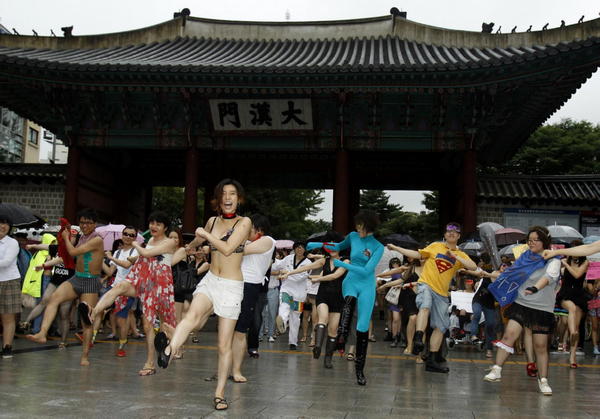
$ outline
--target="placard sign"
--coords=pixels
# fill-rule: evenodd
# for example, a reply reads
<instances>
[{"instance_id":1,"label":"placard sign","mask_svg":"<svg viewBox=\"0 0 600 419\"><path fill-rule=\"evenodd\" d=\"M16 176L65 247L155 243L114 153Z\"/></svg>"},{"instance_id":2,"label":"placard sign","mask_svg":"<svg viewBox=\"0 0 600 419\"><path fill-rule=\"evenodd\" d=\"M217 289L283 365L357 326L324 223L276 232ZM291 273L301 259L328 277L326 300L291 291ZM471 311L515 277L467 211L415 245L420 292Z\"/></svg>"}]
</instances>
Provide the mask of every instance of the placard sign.
<instances>
[{"instance_id":1,"label":"placard sign","mask_svg":"<svg viewBox=\"0 0 600 419\"><path fill-rule=\"evenodd\" d=\"M473 313L472 305L472 301L475 293L468 293L464 292L452 291L451 294L451 305L456 306L460 310L464 310L469 313Z\"/></svg>"},{"instance_id":2,"label":"placard sign","mask_svg":"<svg viewBox=\"0 0 600 419\"><path fill-rule=\"evenodd\" d=\"M209 100L214 129L218 131L253 131L276 130L313 130L311 99L305 99L220 99L218 100Z\"/></svg>"},{"instance_id":3,"label":"placard sign","mask_svg":"<svg viewBox=\"0 0 600 419\"><path fill-rule=\"evenodd\" d=\"M586 274L586 280L595 280L600 278L600 262L590 262L590 264Z\"/></svg>"}]
</instances>

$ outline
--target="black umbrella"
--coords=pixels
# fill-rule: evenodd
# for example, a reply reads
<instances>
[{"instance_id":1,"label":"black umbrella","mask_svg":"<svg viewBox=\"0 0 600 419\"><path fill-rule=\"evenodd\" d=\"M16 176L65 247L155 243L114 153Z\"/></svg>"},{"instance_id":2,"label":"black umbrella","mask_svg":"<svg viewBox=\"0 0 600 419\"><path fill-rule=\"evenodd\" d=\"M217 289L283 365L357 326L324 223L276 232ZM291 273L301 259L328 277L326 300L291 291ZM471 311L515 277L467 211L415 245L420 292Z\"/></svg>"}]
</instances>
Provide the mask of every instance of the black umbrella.
<instances>
[{"instance_id":1,"label":"black umbrella","mask_svg":"<svg viewBox=\"0 0 600 419\"><path fill-rule=\"evenodd\" d=\"M400 247L414 249L421 247L421 243L418 242L410 236L406 234L392 234L387 236L380 240L381 243L385 245L390 243Z\"/></svg>"},{"instance_id":2,"label":"black umbrella","mask_svg":"<svg viewBox=\"0 0 600 419\"><path fill-rule=\"evenodd\" d=\"M307 238L306 242L327 242L338 243L344 240L344 236L338 232L332 231L324 231L313 234Z\"/></svg>"},{"instance_id":3,"label":"black umbrella","mask_svg":"<svg viewBox=\"0 0 600 419\"><path fill-rule=\"evenodd\" d=\"M38 214L26 207L14 204L5 203L5 204L0 201L0 213L5 214L11 218L14 227L43 227L47 222Z\"/></svg>"}]
</instances>

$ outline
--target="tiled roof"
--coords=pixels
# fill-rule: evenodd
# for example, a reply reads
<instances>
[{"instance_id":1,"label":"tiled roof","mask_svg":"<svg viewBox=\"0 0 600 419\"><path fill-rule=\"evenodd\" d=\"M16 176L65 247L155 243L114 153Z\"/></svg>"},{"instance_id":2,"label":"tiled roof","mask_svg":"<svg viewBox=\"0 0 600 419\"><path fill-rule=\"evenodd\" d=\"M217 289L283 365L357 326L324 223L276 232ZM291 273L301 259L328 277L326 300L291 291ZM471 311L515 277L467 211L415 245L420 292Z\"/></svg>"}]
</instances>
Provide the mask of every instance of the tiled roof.
<instances>
[{"instance_id":1,"label":"tiled roof","mask_svg":"<svg viewBox=\"0 0 600 419\"><path fill-rule=\"evenodd\" d=\"M173 40L133 46L93 49L54 50L0 47L0 62L69 71L146 72L165 72L186 73L190 72L235 73L320 73L395 71L441 71L492 67L533 60L600 43L600 38L592 36L585 40L579 39L552 44L501 48L471 48L419 43L389 36L380 38L325 39L316 41L279 40L275 41L181 38Z\"/></svg>"},{"instance_id":2,"label":"tiled roof","mask_svg":"<svg viewBox=\"0 0 600 419\"><path fill-rule=\"evenodd\" d=\"M67 164L33 164L11 163L3 163L0 167L0 182L7 181L11 181L17 179L35 181L33 182L46 181L63 181L66 177Z\"/></svg>"},{"instance_id":3,"label":"tiled roof","mask_svg":"<svg viewBox=\"0 0 600 419\"><path fill-rule=\"evenodd\" d=\"M477 197L479 201L496 202L507 201L525 203L552 204L564 206L579 206L583 205L600 206L600 175L545 176L521 176L515 177L492 175L478 175Z\"/></svg>"}]
</instances>

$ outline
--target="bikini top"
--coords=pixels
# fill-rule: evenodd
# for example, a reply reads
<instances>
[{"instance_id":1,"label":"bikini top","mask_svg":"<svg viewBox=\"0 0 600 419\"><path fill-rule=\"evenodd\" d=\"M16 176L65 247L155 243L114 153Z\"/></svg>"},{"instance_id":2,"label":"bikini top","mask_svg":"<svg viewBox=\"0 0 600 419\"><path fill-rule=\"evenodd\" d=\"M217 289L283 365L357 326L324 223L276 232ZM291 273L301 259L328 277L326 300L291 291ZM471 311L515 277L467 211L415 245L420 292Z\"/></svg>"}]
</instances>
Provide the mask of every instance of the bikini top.
<instances>
[{"instance_id":1,"label":"bikini top","mask_svg":"<svg viewBox=\"0 0 600 419\"><path fill-rule=\"evenodd\" d=\"M219 240L226 242L227 242L229 237L230 237L233 232L235 227L240 220L239 220L229 229L228 229L224 236ZM242 253L244 252L245 244L246 243L242 243L232 252L236 254ZM213 243L208 242L208 245L212 252L213 251L218 251L215 246L211 244ZM216 216L211 227L210 232L211 234L214 227L217 218Z\"/></svg>"}]
</instances>

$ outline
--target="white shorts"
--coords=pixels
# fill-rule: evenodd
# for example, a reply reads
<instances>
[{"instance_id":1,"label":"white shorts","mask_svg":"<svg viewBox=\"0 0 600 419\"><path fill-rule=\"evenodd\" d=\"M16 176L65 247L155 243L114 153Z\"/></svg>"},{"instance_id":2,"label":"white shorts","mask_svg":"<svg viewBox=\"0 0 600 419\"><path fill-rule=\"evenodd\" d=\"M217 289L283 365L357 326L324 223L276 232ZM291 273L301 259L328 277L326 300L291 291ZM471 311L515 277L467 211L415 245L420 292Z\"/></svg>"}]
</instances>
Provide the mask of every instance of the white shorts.
<instances>
[{"instance_id":1,"label":"white shorts","mask_svg":"<svg viewBox=\"0 0 600 419\"><path fill-rule=\"evenodd\" d=\"M214 311L218 316L223 318L237 320L241 311L241 302L243 298L244 285L243 281L234 280L218 277L209 270L203 279L197 286L193 294L201 293L207 296L213 305Z\"/></svg>"}]
</instances>

